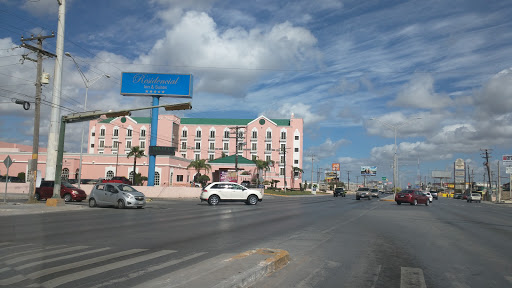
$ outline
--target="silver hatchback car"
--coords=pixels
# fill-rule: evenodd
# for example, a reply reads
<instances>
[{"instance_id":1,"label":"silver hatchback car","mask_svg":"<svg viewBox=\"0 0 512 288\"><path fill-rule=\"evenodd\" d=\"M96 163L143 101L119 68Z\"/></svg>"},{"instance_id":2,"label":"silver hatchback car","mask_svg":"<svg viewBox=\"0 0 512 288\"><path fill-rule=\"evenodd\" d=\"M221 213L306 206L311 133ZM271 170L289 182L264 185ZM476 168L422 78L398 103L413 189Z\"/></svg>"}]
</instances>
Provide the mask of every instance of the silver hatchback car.
<instances>
[{"instance_id":1,"label":"silver hatchback car","mask_svg":"<svg viewBox=\"0 0 512 288\"><path fill-rule=\"evenodd\" d=\"M99 183L94 186L89 196L89 207L104 206L114 206L117 208L136 207L140 209L144 207L146 203L145 195L129 185L121 183Z\"/></svg>"}]
</instances>

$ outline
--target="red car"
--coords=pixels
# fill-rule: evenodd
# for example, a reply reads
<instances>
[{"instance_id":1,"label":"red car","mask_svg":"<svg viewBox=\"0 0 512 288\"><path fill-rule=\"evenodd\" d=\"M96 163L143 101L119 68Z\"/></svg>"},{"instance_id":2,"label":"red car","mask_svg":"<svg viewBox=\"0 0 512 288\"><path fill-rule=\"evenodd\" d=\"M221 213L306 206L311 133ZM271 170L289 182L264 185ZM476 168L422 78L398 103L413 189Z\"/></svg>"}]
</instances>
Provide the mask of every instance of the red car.
<instances>
[{"instance_id":1,"label":"red car","mask_svg":"<svg viewBox=\"0 0 512 288\"><path fill-rule=\"evenodd\" d=\"M130 185L132 184L130 180L123 176L117 176L110 179L104 179L103 178L102 183L121 183Z\"/></svg>"},{"instance_id":2,"label":"red car","mask_svg":"<svg viewBox=\"0 0 512 288\"><path fill-rule=\"evenodd\" d=\"M415 190L403 190L403 191L396 193L395 198L396 203L399 205L403 203L408 203L411 205L424 204L429 207L430 202L428 196L421 191Z\"/></svg>"},{"instance_id":3,"label":"red car","mask_svg":"<svg viewBox=\"0 0 512 288\"><path fill-rule=\"evenodd\" d=\"M79 202L86 200L87 196L84 190L78 188L67 182L61 182L61 187L60 196L66 201L64 202L69 202L73 200ZM53 194L54 186L54 181L41 181L40 187L36 188L36 191L34 196L36 200L52 198Z\"/></svg>"}]
</instances>

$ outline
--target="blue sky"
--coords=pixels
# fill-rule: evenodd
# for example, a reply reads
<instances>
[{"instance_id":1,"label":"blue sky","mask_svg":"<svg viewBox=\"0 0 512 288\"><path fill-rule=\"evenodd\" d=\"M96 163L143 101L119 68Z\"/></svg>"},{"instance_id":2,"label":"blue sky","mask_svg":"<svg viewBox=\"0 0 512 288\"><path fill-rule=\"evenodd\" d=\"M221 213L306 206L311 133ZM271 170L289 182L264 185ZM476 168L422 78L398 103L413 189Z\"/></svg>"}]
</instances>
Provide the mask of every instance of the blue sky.
<instances>
[{"instance_id":1,"label":"blue sky","mask_svg":"<svg viewBox=\"0 0 512 288\"><path fill-rule=\"evenodd\" d=\"M492 149L493 171L497 175L497 162L504 154L511 154L512 132L512 53L512 1L343 1L339 0L295 1L263 0L254 1L176 0L131 0L89 1L66 0L65 50L73 55L89 80L106 73L112 77L99 79L89 88L87 110L149 106L151 99L119 96L121 72L189 73L194 75L193 110L175 114L183 117L252 118L262 115L272 118L289 118L292 113L304 119L304 179L311 179L311 155L315 155L313 170L330 168L332 163L340 163L344 181L349 170L353 183L362 166L378 166L376 181L382 177L392 178L392 163L394 147L394 127L401 125L397 132L400 184L415 183L419 170L423 180L433 170L451 170L457 157L466 160L478 181L483 181L482 149ZM29 61L20 62L21 55L30 51L19 48L21 36L46 35L57 30L57 0L0 0L0 141L32 145L33 110L25 111L11 99L34 100L35 64ZM62 92L62 115L83 110L85 86L72 60L65 56ZM44 86L40 137L42 147L47 145L52 85ZM66 151L79 152L81 127L75 126L66 132ZM55 60L44 60L44 70L53 76ZM52 38L44 41L44 49L55 52L56 40ZM182 102L177 99L161 99L162 104ZM501 176L506 177L503 165Z\"/></svg>"}]
</instances>

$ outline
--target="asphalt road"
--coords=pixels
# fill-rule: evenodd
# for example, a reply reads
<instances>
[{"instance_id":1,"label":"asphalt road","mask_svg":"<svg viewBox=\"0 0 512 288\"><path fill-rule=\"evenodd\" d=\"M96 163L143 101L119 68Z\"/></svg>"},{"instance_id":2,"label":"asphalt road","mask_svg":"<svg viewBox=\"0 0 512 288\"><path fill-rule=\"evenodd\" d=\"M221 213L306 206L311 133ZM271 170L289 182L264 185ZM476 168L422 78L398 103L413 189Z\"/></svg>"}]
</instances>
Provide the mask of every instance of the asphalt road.
<instances>
[{"instance_id":1,"label":"asphalt road","mask_svg":"<svg viewBox=\"0 0 512 288\"><path fill-rule=\"evenodd\" d=\"M352 197L317 196L313 197L268 197L254 207L239 203L225 203L212 207L197 200L154 200L144 209L86 208L72 211L0 217L0 287L144 287L166 275L199 275L220 256L259 248L282 249L289 252L291 260L288 266L252 285L256 287L511 287L512 281L512 207L441 198L429 206L397 205L393 202L356 200Z\"/></svg>"}]
</instances>

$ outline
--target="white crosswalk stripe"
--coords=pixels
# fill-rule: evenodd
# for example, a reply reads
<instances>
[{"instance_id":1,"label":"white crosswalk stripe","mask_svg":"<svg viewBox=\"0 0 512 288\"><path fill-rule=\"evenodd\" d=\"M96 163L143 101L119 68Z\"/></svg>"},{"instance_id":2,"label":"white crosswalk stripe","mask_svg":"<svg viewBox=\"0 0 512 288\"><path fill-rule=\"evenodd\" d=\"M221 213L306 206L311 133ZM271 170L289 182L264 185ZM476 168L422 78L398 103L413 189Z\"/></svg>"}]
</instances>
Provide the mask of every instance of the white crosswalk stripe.
<instances>
[{"instance_id":1,"label":"white crosswalk stripe","mask_svg":"<svg viewBox=\"0 0 512 288\"><path fill-rule=\"evenodd\" d=\"M30 263L24 265L18 266L14 269L19 270L26 269L26 268L38 265L51 263L52 262L73 258L89 254L105 251L111 249L111 248L106 247L108 248L103 248L92 250L87 251L63 256L39 261L34 261Z\"/></svg>"},{"instance_id":2,"label":"white crosswalk stripe","mask_svg":"<svg viewBox=\"0 0 512 288\"><path fill-rule=\"evenodd\" d=\"M423 273L423 270L419 268L405 267L401 267L401 275L400 288L425 288L427 287L425 281Z\"/></svg>"},{"instance_id":3,"label":"white crosswalk stripe","mask_svg":"<svg viewBox=\"0 0 512 288\"><path fill-rule=\"evenodd\" d=\"M61 276L45 282L40 284L44 287L52 288L69 282L88 277L101 273L124 267L130 265L145 261L166 255L172 253L177 252L170 250L163 250L156 252L129 259L116 262L111 264L100 266L86 270L80 272L72 275Z\"/></svg>"},{"instance_id":4,"label":"white crosswalk stripe","mask_svg":"<svg viewBox=\"0 0 512 288\"><path fill-rule=\"evenodd\" d=\"M45 252L35 253L21 257L16 257L5 261L6 264L10 265L21 262L33 259L44 258L42 257L63 253L69 252L82 249L89 248L86 246L76 246L72 247L69 247L61 249L52 250L48 251L48 249L44 249L46 250Z\"/></svg>"},{"instance_id":5,"label":"white crosswalk stripe","mask_svg":"<svg viewBox=\"0 0 512 288\"><path fill-rule=\"evenodd\" d=\"M505 276L505 279L509 282L510 282L512 286L512 276Z\"/></svg>"}]
</instances>

